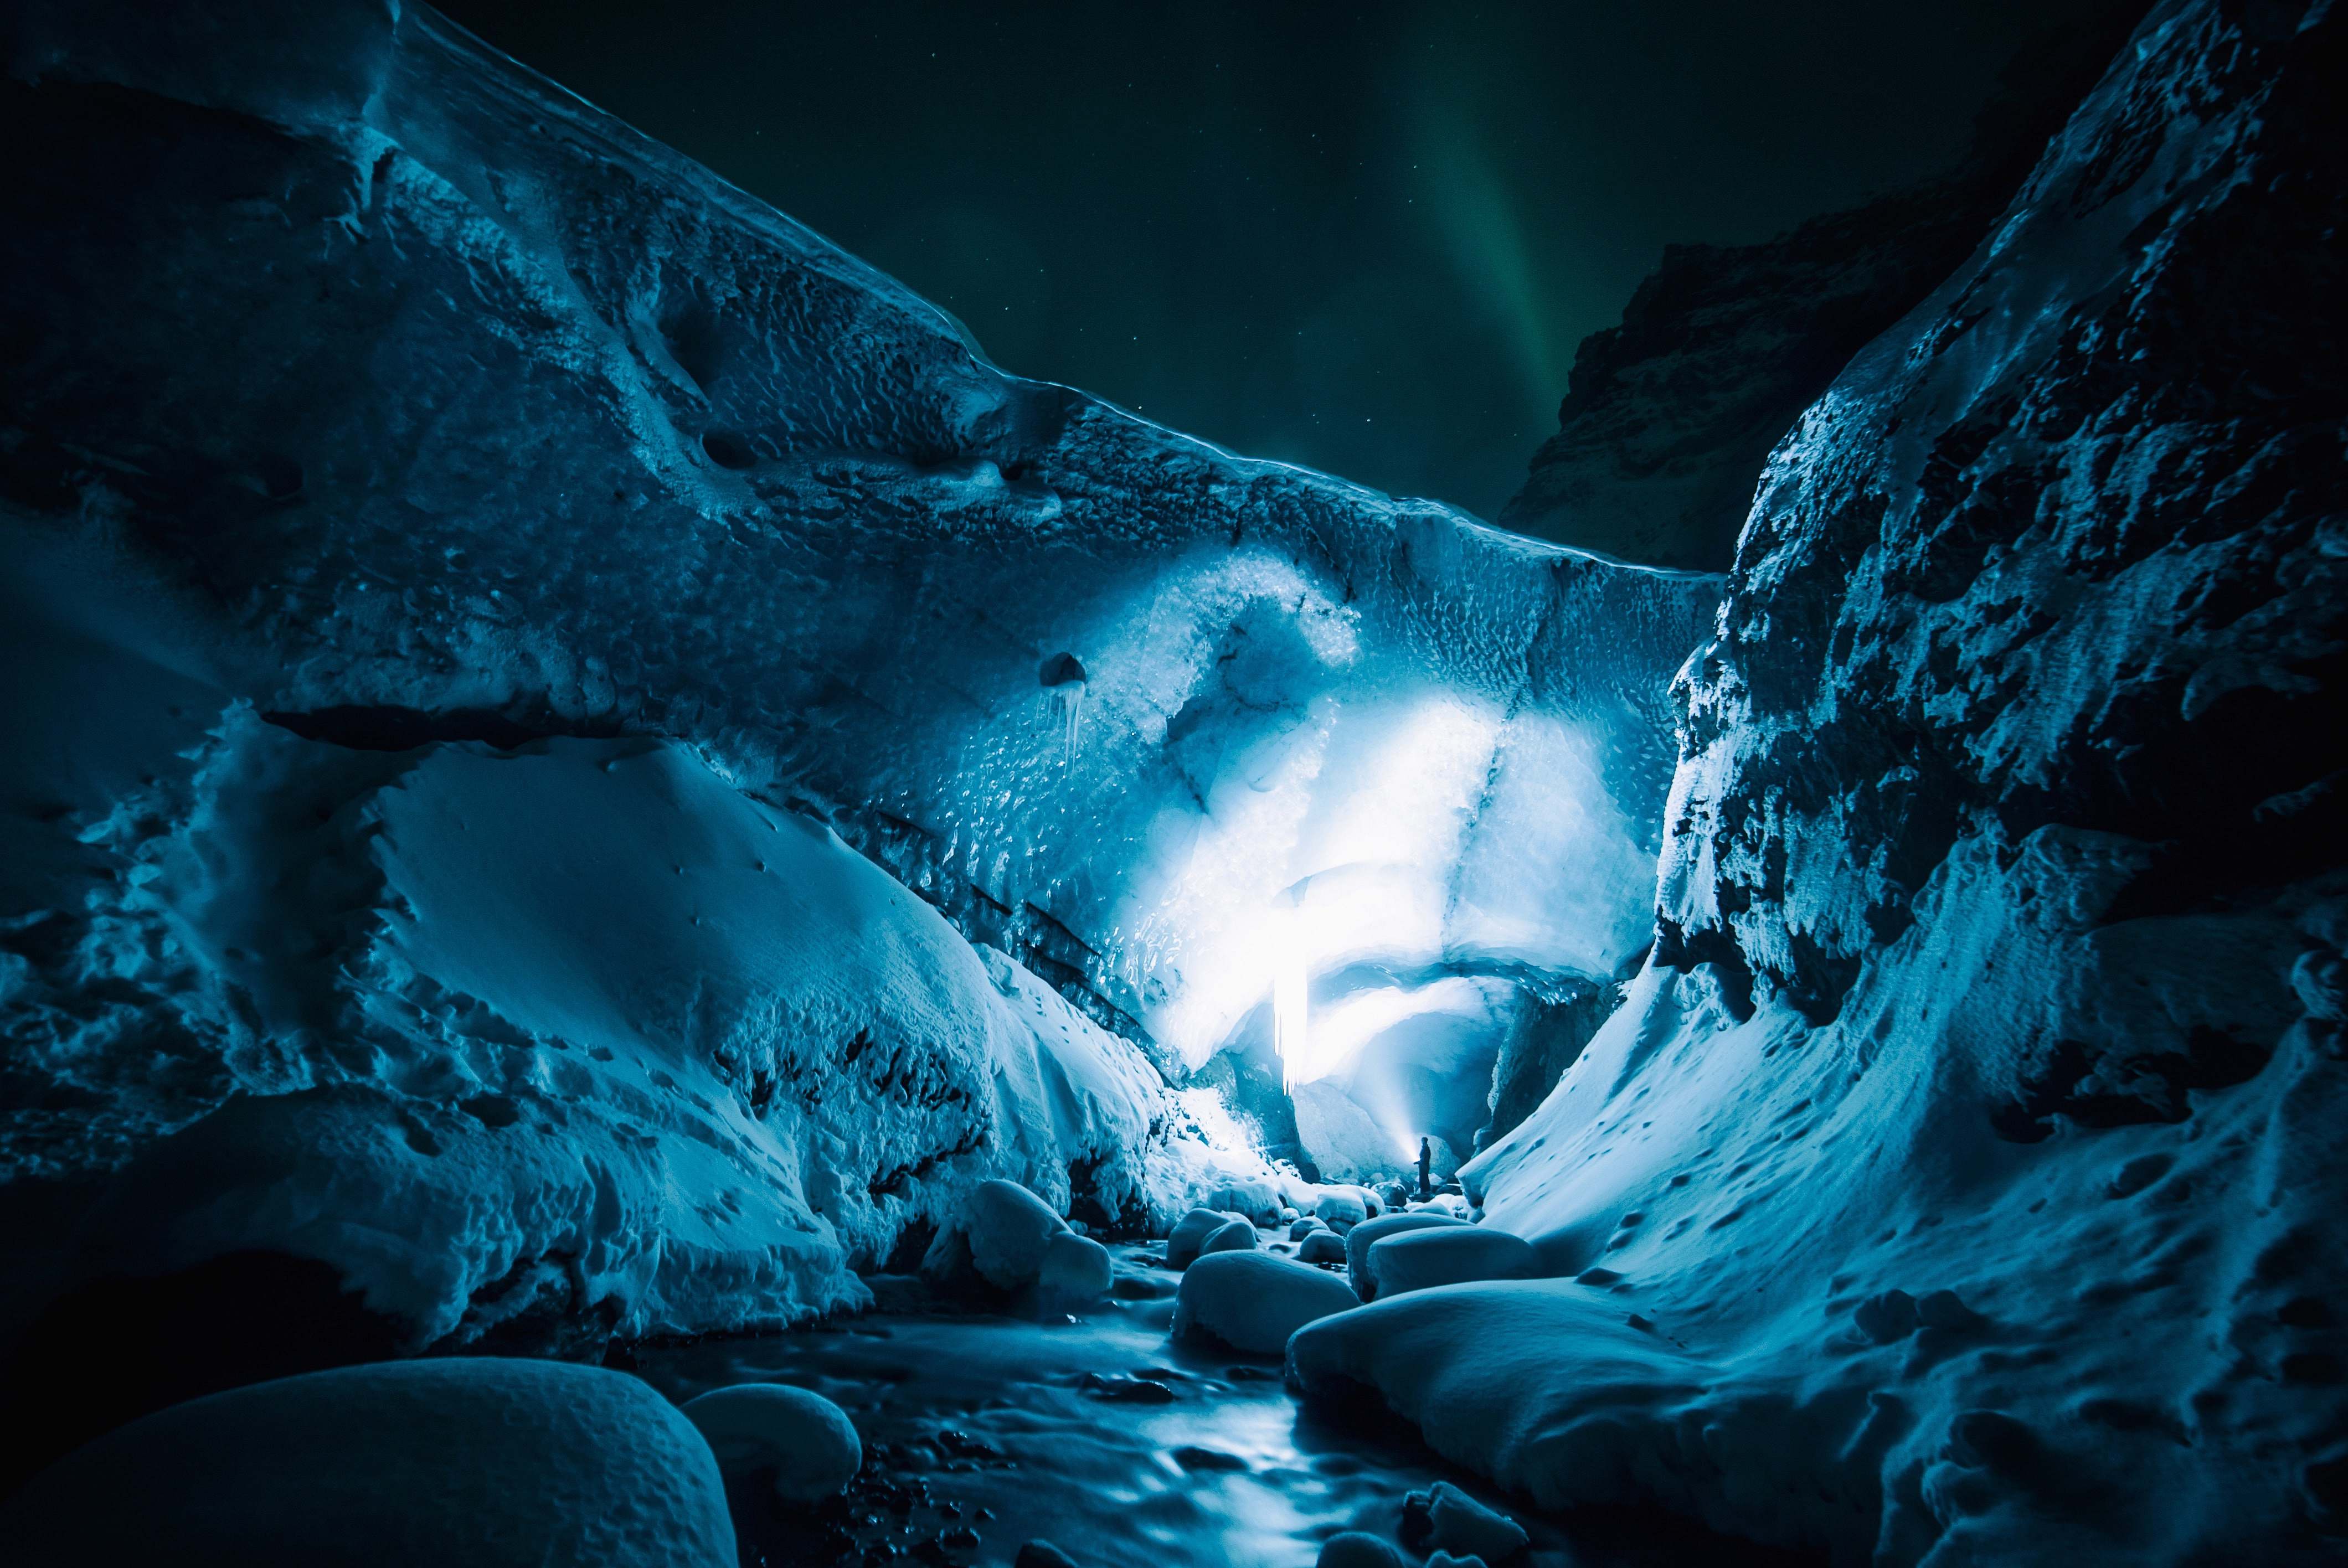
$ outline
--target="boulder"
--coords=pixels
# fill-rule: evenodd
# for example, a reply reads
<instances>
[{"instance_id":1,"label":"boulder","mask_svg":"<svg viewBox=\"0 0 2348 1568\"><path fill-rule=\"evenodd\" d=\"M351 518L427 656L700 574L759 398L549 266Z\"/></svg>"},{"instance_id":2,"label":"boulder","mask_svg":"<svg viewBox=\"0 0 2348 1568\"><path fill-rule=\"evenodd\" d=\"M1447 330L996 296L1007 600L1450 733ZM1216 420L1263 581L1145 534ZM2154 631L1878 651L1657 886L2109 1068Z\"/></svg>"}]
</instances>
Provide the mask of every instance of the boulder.
<instances>
[{"instance_id":1,"label":"boulder","mask_svg":"<svg viewBox=\"0 0 2348 1568\"><path fill-rule=\"evenodd\" d=\"M1201 1257L1210 1254L1254 1250L1260 1243L1254 1225L1245 1219L1232 1219L1211 1232L1200 1245L1199 1251Z\"/></svg>"},{"instance_id":2,"label":"boulder","mask_svg":"<svg viewBox=\"0 0 2348 1568\"><path fill-rule=\"evenodd\" d=\"M1086 1236L1066 1234L1047 1239L1036 1282L1040 1292L1056 1303L1074 1304L1094 1301L1108 1294L1114 1282L1113 1258L1105 1245Z\"/></svg>"},{"instance_id":3,"label":"boulder","mask_svg":"<svg viewBox=\"0 0 2348 1568\"><path fill-rule=\"evenodd\" d=\"M1369 1249L1383 1239L1410 1231L1442 1226L1457 1226L1464 1223L1450 1215L1423 1210L1407 1214L1386 1215L1355 1228L1346 1235L1346 1262L1354 1288L1365 1302L1375 1298L1377 1287L1368 1258Z\"/></svg>"},{"instance_id":4,"label":"boulder","mask_svg":"<svg viewBox=\"0 0 2348 1568\"><path fill-rule=\"evenodd\" d=\"M1289 1227L1288 1237L1291 1242L1300 1242L1312 1232L1329 1228L1316 1216L1302 1216L1294 1219Z\"/></svg>"},{"instance_id":5,"label":"boulder","mask_svg":"<svg viewBox=\"0 0 2348 1568\"><path fill-rule=\"evenodd\" d=\"M1165 1244L1165 1260L1172 1268L1184 1268L1199 1255L1200 1247L1209 1235L1231 1221L1234 1216L1216 1210L1195 1207L1187 1213L1172 1228Z\"/></svg>"},{"instance_id":6,"label":"boulder","mask_svg":"<svg viewBox=\"0 0 2348 1568\"><path fill-rule=\"evenodd\" d=\"M681 1409L707 1441L729 1483L766 1476L777 1496L792 1502L812 1502L839 1491L861 1467L861 1442L850 1419L835 1403L809 1390L782 1384L753 1383L715 1389L686 1402Z\"/></svg>"},{"instance_id":7,"label":"boulder","mask_svg":"<svg viewBox=\"0 0 2348 1568\"><path fill-rule=\"evenodd\" d=\"M1407 1561L1393 1543L1379 1536L1362 1532L1344 1532L1332 1537L1323 1543L1316 1561L1316 1568L1407 1568Z\"/></svg>"},{"instance_id":8,"label":"boulder","mask_svg":"<svg viewBox=\"0 0 2348 1568\"><path fill-rule=\"evenodd\" d=\"M1326 1187L1315 1196L1313 1212L1315 1216L1332 1225L1357 1225L1370 1217L1365 1194L1361 1189L1350 1187Z\"/></svg>"},{"instance_id":9,"label":"boulder","mask_svg":"<svg viewBox=\"0 0 2348 1568\"><path fill-rule=\"evenodd\" d=\"M640 1379L602 1368L541 1360L466 1358L363 1365L259 1383L170 1407L118 1428L42 1471L0 1510L0 1538L15 1568L76 1568L93 1563L333 1563L350 1568L732 1568L736 1553L718 1465L695 1424Z\"/></svg>"},{"instance_id":10,"label":"boulder","mask_svg":"<svg viewBox=\"0 0 2348 1568\"><path fill-rule=\"evenodd\" d=\"M1056 1237L1070 1235L1062 1217L1027 1188L1008 1181L990 1180L980 1184L964 1202L960 1226L968 1243L972 1263L979 1276L999 1289L1015 1290L1036 1281L1049 1245Z\"/></svg>"},{"instance_id":11,"label":"boulder","mask_svg":"<svg viewBox=\"0 0 2348 1568\"><path fill-rule=\"evenodd\" d=\"M1519 1236L1490 1226L1445 1225L1387 1235L1374 1242L1366 1255L1368 1269L1381 1296L1468 1281L1530 1278L1540 1274L1538 1258L1531 1246Z\"/></svg>"},{"instance_id":12,"label":"boulder","mask_svg":"<svg viewBox=\"0 0 2348 1568\"><path fill-rule=\"evenodd\" d=\"M1345 1261L1346 1252L1344 1238L1327 1229L1320 1229L1306 1235L1299 1249L1298 1257L1307 1265L1342 1264Z\"/></svg>"},{"instance_id":13,"label":"boulder","mask_svg":"<svg viewBox=\"0 0 2348 1568\"><path fill-rule=\"evenodd\" d=\"M1267 1356L1282 1354L1293 1332L1305 1324L1359 1305L1348 1287L1334 1276L1312 1266L1262 1252L1231 1252L1200 1257L1185 1275L1177 1297L1172 1331L1179 1337L1204 1335L1243 1352Z\"/></svg>"}]
</instances>

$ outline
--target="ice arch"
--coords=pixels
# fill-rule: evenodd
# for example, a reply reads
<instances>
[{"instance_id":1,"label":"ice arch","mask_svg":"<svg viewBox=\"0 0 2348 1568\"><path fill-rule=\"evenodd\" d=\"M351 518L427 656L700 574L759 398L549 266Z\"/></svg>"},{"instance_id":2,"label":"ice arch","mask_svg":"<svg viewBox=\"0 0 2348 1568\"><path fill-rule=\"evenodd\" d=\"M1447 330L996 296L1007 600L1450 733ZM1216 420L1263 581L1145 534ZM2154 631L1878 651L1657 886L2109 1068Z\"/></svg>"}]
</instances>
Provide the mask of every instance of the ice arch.
<instances>
[{"instance_id":1,"label":"ice arch","mask_svg":"<svg viewBox=\"0 0 2348 1568\"><path fill-rule=\"evenodd\" d=\"M806 230L480 46L426 8L330 4L180 36L112 36L103 8L36 7L16 41L26 86L3 107L26 144L65 149L1 193L0 234L46 234L94 190L122 192L105 232L0 251L23 358L4 451L10 538L77 563L54 606L79 671L146 661L194 683L166 716L115 737L137 764L83 773L22 864L130 882L141 856L218 819L256 722L294 735L303 776L436 743L655 743L757 805L825 825L1007 966L960 964L1031 1026L1049 991L1139 1047L1169 1080L1239 1082L1281 963L1317 1009L1468 977L1498 998L1603 981L1645 943L1673 743L1668 682L1711 619L1719 579L1632 569L1497 532L1449 508L1220 451L1071 389L1005 374L949 316ZM242 1090L279 1093L317 1077L383 1072L333 1044L388 1017L350 964L313 973L321 1027L244 1037L238 974L214 966L174 987L225 999L180 1042L206 1076L150 1092L126 1051L55 1163L96 1168ZM886 1170L850 1138L778 1149L810 1204L809 1244L837 1276L1016 1142L1003 1118L958 1112L994 1092L974 1046L904 1123ZM820 1127L830 1074L890 1007L845 979L839 1030L790 1041L788 1081L731 1078L688 983L650 1098L627 1114L715 1118L751 1144L778 1143L791 1098ZM697 789L611 853L667 853L673 879L717 845ZM87 1002L74 943L112 939L75 913L43 936L39 973L63 1019ZM401 1050L422 1058L464 1003L440 995L397 1019ZM86 890L42 882L6 911L88 910ZM500 1069L539 1048L466 1012ZM386 1091L396 1108L447 1099L422 1072ZM155 147L189 148L186 179L152 177ZM779 1304L807 1268L766 1252ZM354 942L386 912L359 877ZM730 1270L748 1255L731 1240L704 1250ZM99 614L91 585L143 613ZM513 856L485 844L484 876Z\"/></svg>"}]
</instances>

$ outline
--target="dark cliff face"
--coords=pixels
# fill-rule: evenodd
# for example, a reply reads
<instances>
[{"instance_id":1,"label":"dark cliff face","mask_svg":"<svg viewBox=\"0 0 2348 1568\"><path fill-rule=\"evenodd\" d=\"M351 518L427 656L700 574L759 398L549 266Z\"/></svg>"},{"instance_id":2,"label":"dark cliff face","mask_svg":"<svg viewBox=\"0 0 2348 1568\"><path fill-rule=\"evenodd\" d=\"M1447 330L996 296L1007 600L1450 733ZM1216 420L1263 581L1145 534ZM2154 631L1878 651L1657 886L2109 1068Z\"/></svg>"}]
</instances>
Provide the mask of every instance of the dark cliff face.
<instances>
[{"instance_id":1,"label":"dark cliff face","mask_svg":"<svg viewBox=\"0 0 2348 1568\"><path fill-rule=\"evenodd\" d=\"M1952 272L1982 240L2050 137L2102 70L2144 7L2125 0L2091 23L2046 35L2012 67L1962 166L1932 182L1810 221L1764 245L1673 245L1626 307L1622 323L1582 341L1560 411L1560 429L1534 454L1527 484L1500 514L1503 527L1628 560L1709 572L1727 569L1766 454L1859 349L1897 322Z\"/></svg>"},{"instance_id":2,"label":"dark cliff face","mask_svg":"<svg viewBox=\"0 0 2348 1568\"><path fill-rule=\"evenodd\" d=\"M2341 454L2348 393L2342 294L2343 19L2316 6L2306 22L2207 7L2150 21L2136 39L2143 65L2106 81L2050 150L2003 229L1899 333L1869 348L1786 441L1762 481L1715 637L1682 677L1689 718L1664 879L1665 957L1735 956L1818 1018L1830 1017L1865 957L1910 928L1919 891L1961 844L2017 845L2043 828L2125 839L2129 868L2109 893L2112 919L2232 909L2337 869L2343 859L2341 681L2348 618Z\"/></svg>"}]
</instances>

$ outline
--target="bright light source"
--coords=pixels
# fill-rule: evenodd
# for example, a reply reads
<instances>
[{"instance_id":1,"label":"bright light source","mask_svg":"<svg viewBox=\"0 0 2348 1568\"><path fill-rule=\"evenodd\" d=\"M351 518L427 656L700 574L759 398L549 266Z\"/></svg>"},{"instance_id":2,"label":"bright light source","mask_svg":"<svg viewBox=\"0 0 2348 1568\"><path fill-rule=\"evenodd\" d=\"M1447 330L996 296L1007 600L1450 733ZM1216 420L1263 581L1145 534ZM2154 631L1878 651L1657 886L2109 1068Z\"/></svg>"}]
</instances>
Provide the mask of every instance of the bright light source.
<instances>
[{"instance_id":1,"label":"bright light source","mask_svg":"<svg viewBox=\"0 0 2348 1568\"><path fill-rule=\"evenodd\" d=\"M1309 1057L1308 1022L1309 980L1300 911L1292 908L1279 911L1272 921L1272 998L1275 1050L1282 1061L1283 1092L1293 1092L1300 1071Z\"/></svg>"}]
</instances>

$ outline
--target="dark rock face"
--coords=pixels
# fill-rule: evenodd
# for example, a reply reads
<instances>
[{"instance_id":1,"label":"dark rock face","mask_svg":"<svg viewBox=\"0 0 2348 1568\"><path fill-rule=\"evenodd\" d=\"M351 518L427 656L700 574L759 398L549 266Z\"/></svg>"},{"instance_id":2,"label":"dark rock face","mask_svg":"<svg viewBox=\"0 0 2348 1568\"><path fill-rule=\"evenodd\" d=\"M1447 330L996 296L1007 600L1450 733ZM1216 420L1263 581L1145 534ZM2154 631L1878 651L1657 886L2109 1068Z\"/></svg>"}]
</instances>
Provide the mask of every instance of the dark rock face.
<instances>
[{"instance_id":1,"label":"dark rock face","mask_svg":"<svg viewBox=\"0 0 2348 1568\"><path fill-rule=\"evenodd\" d=\"M1900 319L1953 272L1981 241L2051 135L2094 81L2143 7L2130 0L2089 25L2044 37L2012 69L1964 163L1944 178L1807 222L1767 244L1672 246L1625 309L1622 323L1581 343L1560 410L1560 430L1535 453L1527 484L1500 514L1503 526L1623 559L1709 572L1727 569L1766 456L1858 351Z\"/></svg>"},{"instance_id":2,"label":"dark rock face","mask_svg":"<svg viewBox=\"0 0 2348 1568\"><path fill-rule=\"evenodd\" d=\"M2108 921L2232 910L2339 868L2348 854L2340 784L2348 753L2340 699L2348 607L2342 438L2348 399L2348 336L2341 320L2343 184L2332 152L2343 132L2339 20L2253 29L2206 8L2157 17L2139 36L2143 67L2106 82L2048 154L2004 228L1903 332L1869 348L1772 457L1715 638L1682 677L1688 718L1663 885L1664 958L1741 964L1820 1021L1832 1018L1861 963L1915 923L1920 891L1962 846L2011 866L2032 835L2053 829L2107 862L2096 917ZM2177 1113L2177 1094L2255 1071L2258 1052L2211 1031L2166 1045L2123 1075L2135 1090L2083 1089L2105 1045L2054 1040L2030 1071L2030 1095L2106 1121Z\"/></svg>"}]
</instances>

